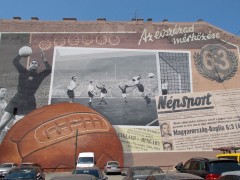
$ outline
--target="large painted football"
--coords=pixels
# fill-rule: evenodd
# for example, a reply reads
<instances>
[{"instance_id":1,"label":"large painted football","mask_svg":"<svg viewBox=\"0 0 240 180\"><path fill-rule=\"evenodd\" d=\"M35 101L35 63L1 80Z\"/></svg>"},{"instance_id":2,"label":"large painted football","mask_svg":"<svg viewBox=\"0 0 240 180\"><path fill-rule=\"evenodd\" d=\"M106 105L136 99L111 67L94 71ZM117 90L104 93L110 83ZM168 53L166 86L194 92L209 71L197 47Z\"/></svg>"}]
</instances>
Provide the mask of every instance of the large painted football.
<instances>
[{"instance_id":1,"label":"large painted football","mask_svg":"<svg viewBox=\"0 0 240 180\"><path fill-rule=\"evenodd\" d=\"M122 145L115 130L106 118L102 115L89 107L81 105L77 103L57 103L59 104L48 105L35 110L28 114L11 128L3 140L0 146L0 162L14 162L18 163L25 162L38 162L45 170L54 172L67 170L75 168L76 158L80 152L94 152L95 154L96 166L102 168L107 161L112 160L118 160L123 167L124 159Z\"/></svg>"}]
</instances>

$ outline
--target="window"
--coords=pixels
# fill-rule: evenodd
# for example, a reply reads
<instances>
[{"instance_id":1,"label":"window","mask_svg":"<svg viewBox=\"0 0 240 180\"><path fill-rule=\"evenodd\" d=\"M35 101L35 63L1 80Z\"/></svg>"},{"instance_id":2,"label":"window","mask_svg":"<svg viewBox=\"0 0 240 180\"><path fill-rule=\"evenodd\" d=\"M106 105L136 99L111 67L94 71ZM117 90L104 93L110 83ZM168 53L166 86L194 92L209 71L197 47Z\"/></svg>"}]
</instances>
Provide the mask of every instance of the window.
<instances>
[{"instance_id":1,"label":"window","mask_svg":"<svg viewBox=\"0 0 240 180\"><path fill-rule=\"evenodd\" d=\"M200 161L192 161L190 166L190 170L200 170Z\"/></svg>"},{"instance_id":2,"label":"window","mask_svg":"<svg viewBox=\"0 0 240 180\"><path fill-rule=\"evenodd\" d=\"M120 165L116 162L109 162L108 165L113 165L118 166Z\"/></svg>"},{"instance_id":3,"label":"window","mask_svg":"<svg viewBox=\"0 0 240 180\"><path fill-rule=\"evenodd\" d=\"M80 170L74 170L73 174L89 174L94 176L98 178L100 178L100 175L98 170L92 169L84 169Z\"/></svg>"},{"instance_id":4,"label":"window","mask_svg":"<svg viewBox=\"0 0 240 180\"><path fill-rule=\"evenodd\" d=\"M216 162L211 162L209 165L209 167L211 171L216 171L217 169L217 171L221 170L222 172L226 171L230 171L239 170L240 168L238 163L230 161L214 161Z\"/></svg>"},{"instance_id":5,"label":"window","mask_svg":"<svg viewBox=\"0 0 240 180\"><path fill-rule=\"evenodd\" d=\"M185 163L183 168L187 170L191 168L190 167L191 161L189 161Z\"/></svg>"},{"instance_id":6,"label":"window","mask_svg":"<svg viewBox=\"0 0 240 180\"><path fill-rule=\"evenodd\" d=\"M94 157L80 157L78 161L78 163L81 163L79 164L84 163L92 163L94 161L93 158Z\"/></svg>"},{"instance_id":7,"label":"window","mask_svg":"<svg viewBox=\"0 0 240 180\"><path fill-rule=\"evenodd\" d=\"M201 161L200 164L200 170L205 170L205 162Z\"/></svg>"}]
</instances>

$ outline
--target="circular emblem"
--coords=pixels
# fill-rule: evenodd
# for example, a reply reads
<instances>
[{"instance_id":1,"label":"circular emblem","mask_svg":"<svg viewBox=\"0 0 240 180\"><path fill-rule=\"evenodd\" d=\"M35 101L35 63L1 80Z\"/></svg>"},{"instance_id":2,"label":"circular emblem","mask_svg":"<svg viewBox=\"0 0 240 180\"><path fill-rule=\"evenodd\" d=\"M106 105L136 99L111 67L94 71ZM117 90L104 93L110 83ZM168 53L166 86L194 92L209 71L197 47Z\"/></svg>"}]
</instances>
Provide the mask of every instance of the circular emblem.
<instances>
[{"instance_id":1,"label":"circular emblem","mask_svg":"<svg viewBox=\"0 0 240 180\"><path fill-rule=\"evenodd\" d=\"M58 38L54 40L54 45L57 46L64 46L66 42L67 41L63 38Z\"/></svg>"},{"instance_id":2,"label":"circular emblem","mask_svg":"<svg viewBox=\"0 0 240 180\"><path fill-rule=\"evenodd\" d=\"M96 43L100 45L103 45L107 43L107 37L104 35L98 35L96 38Z\"/></svg>"},{"instance_id":3,"label":"circular emblem","mask_svg":"<svg viewBox=\"0 0 240 180\"><path fill-rule=\"evenodd\" d=\"M120 42L120 38L117 36L113 35L109 37L109 42L111 45L115 45L114 46L119 44Z\"/></svg>"},{"instance_id":4,"label":"circular emblem","mask_svg":"<svg viewBox=\"0 0 240 180\"><path fill-rule=\"evenodd\" d=\"M78 45L80 41L78 36L76 35L70 35L68 39L68 43L72 46L74 46Z\"/></svg>"},{"instance_id":5,"label":"circular emblem","mask_svg":"<svg viewBox=\"0 0 240 180\"><path fill-rule=\"evenodd\" d=\"M47 40L42 40L39 44L40 49L44 50L48 50L52 45L51 41Z\"/></svg>"},{"instance_id":6,"label":"circular emblem","mask_svg":"<svg viewBox=\"0 0 240 180\"><path fill-rule=\"evenodd\" d=\"M195 53L194 55L194 59L195 65L200 74L201 74L205 77L211 80L214 80L218 82L222 82L225 80L229 79L234 76L237 70L238 61L236 55L223 46L222 45L214 44L211 44L207 45L202 48L200 53Z\"/></svg>"},{"instance_id":7,"label":"circular emblem","mask_svg":"<svg viewBox=\"0 0 240 180\"><path fill-rule=\"evenodd\" d=\"M82 43L86 45L89 45L93 43L93 38L89 35L84 35L82 38Z\"/></svg>"}]
</instances>

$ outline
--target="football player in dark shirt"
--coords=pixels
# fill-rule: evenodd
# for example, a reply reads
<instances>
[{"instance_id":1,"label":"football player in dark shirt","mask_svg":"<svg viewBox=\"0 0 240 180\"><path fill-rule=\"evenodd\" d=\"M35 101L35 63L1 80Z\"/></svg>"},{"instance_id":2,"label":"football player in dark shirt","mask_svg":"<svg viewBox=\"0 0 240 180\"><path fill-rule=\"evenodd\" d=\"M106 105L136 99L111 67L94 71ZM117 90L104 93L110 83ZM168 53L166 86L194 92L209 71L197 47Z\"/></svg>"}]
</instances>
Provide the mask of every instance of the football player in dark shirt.
<instances>
[{"instance_id":1,"label":"football player in dark shirt","mask_svg":"<svg viewBox=\"0 0 240 180\"><path fill-rule=\"evenodd\" d=\"M51 72L51 67L47 61L44 52L41 52L41 58L45 65L45 70L41 71L42 72L37 72L39 66L39 62L36 60L32 60L29 65L28 68L24 67L20 62L22 58L22 56L18 55L13 59L13 64L18 72L19 74L19 80L17 90L17 92L11 100L5 109L5 111L1 119L0 126L0 133L8 123L12 120L15 115L25 115L30 112L36 109L36 101L35 94L39 87L41 83Z\"/></svg>"},{"instance_id":2,"label":"football player in dark shirt","mask_svg":"<svg viewBox=\"0 0 240 180\"><path fill-rule=\"evenodd\" d=\"M150 104L151 100L147 95L147 94L144 93L144 88L143 84L140 83L141 75L139 75L135 77L134 76L132 80L134 81L134 87L135 85L138 89L140 93L141 91L143 98L144 96L145 101L146 99L147 104Z\"/></svg>"},{"instance_id":3,"label":"football player in dark shirt","mask_svg":"<svg viewBox=\"0 0 240 180\"><path fill-rule=\"evenodd\" d=\"M121 89L122 93L122 97L124 98L124 102L128 103L127 102L127 89L128 87L132 87L133 86L125 85L121 87L120 85L119 88Z\"/></svg>"},{"instance_id":4,"label":"football player in dark shirt","mask_svg":"<svg viewBox=\"0 0 240 180\"><path fill-rule=\"evenodd\" d=\"M103 86L101 87L96 86L97 88L101 90L101 95L100 93L101 99L101 100L98 105L101 105L102 102L106 104L105 105L107 104L105 100L105 97L107 93L107 91L105 87L105 85L101 85Z\"/></svg>"}]
</instances>

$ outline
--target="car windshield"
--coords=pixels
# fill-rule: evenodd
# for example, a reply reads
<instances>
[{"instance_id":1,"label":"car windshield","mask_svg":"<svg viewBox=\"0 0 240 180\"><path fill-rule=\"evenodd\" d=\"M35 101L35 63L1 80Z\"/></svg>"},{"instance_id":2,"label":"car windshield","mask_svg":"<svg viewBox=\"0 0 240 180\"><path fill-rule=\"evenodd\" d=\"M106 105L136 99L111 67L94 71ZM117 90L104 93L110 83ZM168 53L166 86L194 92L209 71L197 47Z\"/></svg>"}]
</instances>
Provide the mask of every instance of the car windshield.
<instances>
[{"instance_id":1,"label":"car windshield","mask_svg":"<svg viewBox=\"0 0 240 180\"><path fill-rule=\"evenodd\" d=\"M240 166L237 162L227 161L214 161L216 162L211 162L209 165L210 170L213 172L217 172L222 173L222 172L231 171L240 170Z\"/></svg>"},{"instance_id":2,"label":"car windshield","mask_svg":"<svg viewBox=\"0 0 240 180\"><path fill-rule=\"evenodd\" d=\"M118 166L120 165L116 162L109 162L108 165L111 166Z\"/></svg>"},{"instance_id":3,"label":"car windshield","mask_svg":"<svg viewBox=\"0 0 240 180\"><path fill-rule=\"evenodd\" d=\"M31 163L22 163L21 166L25 166L23 167L30 166L37 166L37 164Z\"/></svg>"},{"instance_id":4,"label":"car windshield","mask_svg":"<svg viewBox=\"0 0 240 180\"><path fill-rule=\"evenodd\" d=\"M99 173L97 169L76 169L78 170L74 170L73 174L89 174L95 176L98 180L100 177Z\"/></svg>"},{"instance_id":5,"label":"car windshield","mask_svg":"<svg viewBox=\"0 0 240 180\"><path fill-rule=\"evenodd\" d=\"M80 164L85 163L93 163L93 157L80 157L78 160L79 165Z\"/></svg>"},{"instance_id":6,"label":"car windshield","mask_svg":"<svg viewBox=\"0 0 240 180\"><path fill-rule=\"evenodd\" d=\"M134 169L133 168L132 174L133 176L142 175L147 175L158 174L163 172L160 168L156 168L142 167L144 168Z\"/></svg>"},{"instance_id":7,"label":"car windshield","mask_svg":"<svg viewBox=\"0 0 240 180\"><path fill-rule=\"evenodd\" d=\"M152 170L146 169L148 170L137 170L133 171L133 174L136 175L147 175L156 174L163 173L161 171L157 170Z\"/></svg>"},{"instance_id":8,"label":"car windshield","mask_svg":"<svg viewBox=\"0 0 240 180\"><path fill-rule=\"evenodd\" d=\"M7 175L7 179L17 179L15 178L22 179L34 179L35 173L33 170L28 170L24 169L24 170L11 171L11 173Z\"/></svg>"}]
</instances>

